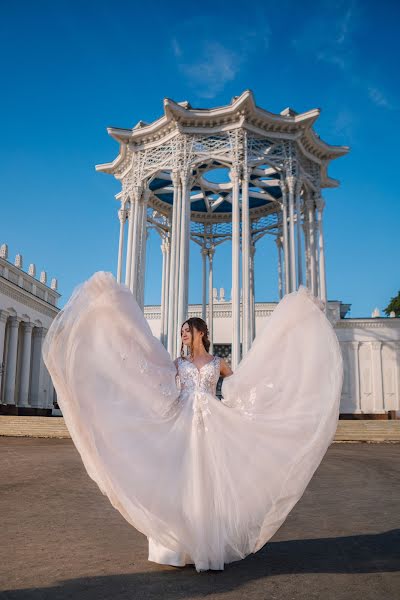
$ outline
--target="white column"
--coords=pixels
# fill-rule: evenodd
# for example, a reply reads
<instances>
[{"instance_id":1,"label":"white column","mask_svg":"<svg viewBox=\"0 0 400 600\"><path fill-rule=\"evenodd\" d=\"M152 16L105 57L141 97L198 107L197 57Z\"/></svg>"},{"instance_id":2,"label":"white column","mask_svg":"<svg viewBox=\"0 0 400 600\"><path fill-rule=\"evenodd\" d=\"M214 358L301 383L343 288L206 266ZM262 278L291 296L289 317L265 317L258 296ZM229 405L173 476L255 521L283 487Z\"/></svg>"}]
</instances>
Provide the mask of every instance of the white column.
<instances>
[{"instance_id":1,"label":"white column","mask_svg":"<svg viewBox=\"0 0 400 600\"><path fill-rule=\"evenodd\" d=\"M254 265L254 257L256 248L255 244L253 240L251 240L250 253L250 286L251 308L250 318L251 336L251 343L255 337L255 288Z\"/></svg>"},{"instance_id":2,"label":"white column","mask_svg":"<svg viewBox=\"0 0 400 600\"><path fill-rule=\"evenodd\" d=\"M290 289L290 262L289 247L288 224L288 207L287 188L285 180L281 180L282 202L282 234L283 242L284 264L285 286L285 294L289 293Z\"/></svg>"},{"instance_id":3,"label":"white column","mask_svg":"<svg viewBox=\"0 0 400 600\"><path fill-rule=\"evenodd\" d=\"M130 288L136 299L137 299L137 286L139 255L140 251L139 246L140 234L139 236L140 219L143 211L142 188L138 186L135 189L133 194L135 207L133 223L132 244L131 264L130 279Z\"/></svg>"},{"instance_id":4,"label":"white column","mask_svg":"<svg viewBox=\"0 0 400 600\"><path fill-rule=\"evenodd\" d=\"M353 372L354 376L353 380L350 385L350 389L353 395L354 399L354 404L357 410L361 412L360 386L360 379L359 356L359 351L360 341L350 341L349 343L352 350Z\"/></svg>"},{"instance_id":5,"label":"white column","mask_svg":"<svg viewBox=\"0 0 400 600\"><path fill-rule=\"evenodd\" d=\"M6 311L0 309L0 402L1 404L1 399L2 381L4 372L5 362L4 349L5 351L5 335L6 325L7 319L9 315Z\"/></svg>"},{"instance_id":6,"label":"white column","mask_svg":"<svg viewBox=\"0 0 400 600\"><path fill-rule=\"evenodd\" d=\"M5 386L4 404L15 405L15 400L16 374L17 360L18 338L19 319L15 316L9 318L9 336L8 349L6 361Z\"/></svg>"},{"instance_id":7,"label":"white column","mask_svg":"<svg viewBox=\"0 0 400 600\"><path fill-rule=\"evenodd\" d=\"M232 360L231 358L232 369L235 370L240 361L240 274L239 270L240 266L240 217L239 194L239 174L236 169L232 167L230 172L230 176L232 183L232 296L231 300L232 312Z\"/></svg>"},{"instance_id":8,"label":"white column","mask_svg":"<svg viewBox=\"0 0 400 600\"><path fill-rule=\"evenodd\" d=\"M127 214L124 208L118 210L118 215L120 223L119 241L118 254L117 275L117 279L118 283L121 283L122 277L123 256L124 236L124 231L126 218Z\"/></svg>"},{"instance_id":9,"label":"white column","mask_svg":"<svg viewBox=\"0 0 400 600\"><path fill-rule=\"evenodd\" d=\"M164 346L165 345L166 339L166 310L167 288L167 250L168 240L164 237L161 244L162 258L162 272L161 295L161 312L160 335L160 339Z\"/></svg>"},{"instance_id":10,"label":"white column","mask_svg":"<svg viewBox=\"0 0 400 600\"><path fill-rule=\"evenodd\" d=\"M170 265L169 292L168 321L168 351L172 359L176 359L176 312L177 284L177 272L178 268L177 255L179 237L178 234L178 219L180 211L180 180L176 171L171 174L172 182L174 187L173 198L171 234Z\"/></svg>"},{"instance_id":11,"label":"white column","mask_svg":"<svg viewBox=\"0 0 400 600\"><path fill-rule=\"evenodd\" d=\"M131 193L130 200L130 204L128 212L128 231L127 248L126 252L127 254L125 270L125 284L130 287L130 278L132 259L132 248L133 230L133 226L135 210L135 202Z\"/></svg>"},{"instance_id":12,"label":"white column","mask_svg":"<svg viewBox=\"0 0 400 600\"><path fill-rule=\"evenodd\" d=\"M247 352L251 345L250 316L250 221L249 198L249 192L248 188L251 169L245 169L242 178L242 304L243 322L242 333L243 337L242 346L243 357Z\"/></svg>"},{"instance_id":13,"label":"white column","mask_svg":"<svg viewBox=\"0 0 400 600\"><path fill-rule=\"evenodd\" d=\"M189 287L189 268L190 246L191 218L191 188L193 181L192 174L190 173L187 178L186 185L187 203L186 208L187 212L186 217L185 248L185 255L186 259L184 272L185 272L184 278L185 284L185 293L184 300L185 314L184 318L188 318Z\"/></svg>"},{"instance_id":14,"label":"white column","mask_svg":"<svg viewBox=\"0 0 400 600\"><path fill-rule=\"evenodd\" d=\"M31 347L33 324L28 322L23 322L23 334L22 355L20 381L19 394L18 407L25 407L29 406L28 398L29 394L30 373L31 361Z\"/></svg>"},{"instance_id":15,"label":"white column","mask_svg":"<svg viewBox=\"0 0 400 600\"><path fill-rule=\"evenodd\" d=\"M47 407L52 410L53 410L54 406L53 402L54 400L54 388L52 380L50 375L49 373L48 380L48 388L47 403Z\"/></svg>"},{"instance_id":16,"label":"white column","mask_svg":"<svg viewBox=\"0 0 400 600\"><path fill-rule=\"evenodd\" d=\"M207 262L208 250L203 246L201 250L202 260L202 320L206 320L207 290Z\"/></svg>"},{"instance_id":17,"label":"white column","mask_svg":"<svg viewBox=\"0 0 400 600\"><path fill-rule=\"evenodd\" d=\"M325 267L324 237L323 232L323 211L325 203L321 196L317 195L316 199L316 203L318 212L318 222L319 260L320 291L320 296L323 301L327 302L326 276Z\"/></svg>"},{"instance_id":18,"label":"white column","mask_svg":"<svg viewBox=\"0 0 400 600\"><path fill-rule=\"evenodd\" d=\"M42 349L43 341L47 332L45 328L34 327L32 335L33 354L32 359L32 371L30 395L30 406L37 408L47 408L47 396L48 392L46 382L46 371L42 356Z\"/></svg>"},{"instance_id":19,"label":"white column","mask_svg":"<svg viewBox=\"0 0 400 600\"><path fill-rule=\"evenodd\" d=\"M168 342L168 330L169 332L168 321L169 310L170 294L169 288L170 282L170 265L171 251L171 247L170 236L166 240L166 268L165 275L166 279L165 284L165 295L164 318L164 344L167 349Z\"/></svg>"},{"instance_id":20,"label":"white column","mask_svg":"<svg viewBox=\"0 0 400 600\"><path fill-rule=\"evenodd\" d=\"M319 295L318 294L317 275L316 268L315 235L315 223L314 204L314 200L310 193L307 198L306 205L308 216L308 222L307 222L309 230L308 234L309 246L309 267L310 289L315 296Z\"/></svg>"},{"instance_id":21,"label":"white column","mask_svg":"<svg viewBox=\"0 0 400 600\"><path fill-rule=\"evenodd\" d=\"M146 259L147 247L149 235L149 231L147 228L147 221L146 226L144 234L144 238L143 242L142 253L141 275L140 282L140 305L143 312L144 310L145 286L146 284Z\"/></svg>"},{"instance_id":22,"label":"white column","mask_svg":"<svg viewBox=\"0 0 400 600\"><path fill-rule=\"evenodd\" d=\"M278 254L278 287L279 299L282 299L283 295L283 290L282 269L282 241L280 236L278 236L275 241L276 241L277 248Z\"/></svg>"},{"instance_id":23,"label":"white column","mask_svg":"<svg viewBox=\"0 0 400 600\"><path fill-rule=\"evenodd\" d=\"M309 235L308 214L305 209L304 215L303 226L302 225L304 242L305 256L305 284L307 288L311 289L310 278L310 262L309 239Z\"/></svg>"},{"instance_id":24,"label":"white column","mask_svg":"<svg viewBox=\"0 0 400 600\"><path fill-rule=\"evenodd\" d=\"M147 207L149 192L147 188L142 197L141 205L140 218L138 228L138 258L137 281L137 295L138 303L143 312L144 309L144 295L145 289L146 267L146 255L148 235L147 222Z\"/></svg>"},{"instance_id":25,"label":"white column","mask_svg":"<svg viewBox=\"0 0 400 600\"><path fill-rule=\"evenodd\" d=\"M180 261L181 249L181 231L182 209L182 189L179 175L179 183L177 199L177 217L176 236L175 255L176 257L175 278L173 290L174 290L175 330L174 332L175 336L175 354L179 352L180 348L180 341L177 334L180 327L178 312L179 299L178 295L179 285ZM178 345L177 340L179 340Z\"/></svg>"},{"instance_id":26,"label":"white column","mask_svg":"<svg viewBox=\"0 0 400 600\"><path fill-rule=\"evenodd\" d=\"M180 328L183 323L188 317L188 275L189 253L190 229L190 187L189 174L185 172L181 172L181 216L179 241L180 245L180 252L179 261L178 298L177 337L177 349L180 350L181 338Z\"/></svg>"},{"instance_id":27,"label":"white column","mask_svg":"<svg viewBox=\"0 0 400 600\"><path fill-rule=\"evenodd\" d=\"M297 179L296 191L295 189L296 199L296 221L297 261L297 267L298 283L297 287L303 284L303 262L302 241L301 237L302 231L301 220L302 222L301 207L301 181Z\"/></svg>"},{"instance_id":28,"label":"white column","mask_svg":"<svg viewBox=\"0 0 400 600\"><path fill-rule=\"evenodd\" d=\"M371 345L372 373L373 391L373 401L374 411L381 412L384 408L383 384L382 361L382 341L373 341Z\"/></svg>"},{"instance_id":29,"label":"white column","mask_svg":"<svg viewBox=\"0 0 400 600\"><path fill-rule=\"evenodd\" d=\"M287 181L289 194L289 243L290 265L290 292L296 291L296 255L295 242L294 219L294 201L296 181L293 176L288 176Z\"/></svg>"},{"instance_id":30,"label":"white column","mask_svg":"<svg viewBox=\"0 0 400 600\"><path fill-rule=\"evenodd\" d=\"M209 279L208 283L209 299L209 317L208 321L209 337L211 343L209 352L213 355L213 342L214 330L213 326L214 312L214 307L213 284L213 260L215 249L213 246L208 249L209 267Z\"/></svg>"}]
</instances>

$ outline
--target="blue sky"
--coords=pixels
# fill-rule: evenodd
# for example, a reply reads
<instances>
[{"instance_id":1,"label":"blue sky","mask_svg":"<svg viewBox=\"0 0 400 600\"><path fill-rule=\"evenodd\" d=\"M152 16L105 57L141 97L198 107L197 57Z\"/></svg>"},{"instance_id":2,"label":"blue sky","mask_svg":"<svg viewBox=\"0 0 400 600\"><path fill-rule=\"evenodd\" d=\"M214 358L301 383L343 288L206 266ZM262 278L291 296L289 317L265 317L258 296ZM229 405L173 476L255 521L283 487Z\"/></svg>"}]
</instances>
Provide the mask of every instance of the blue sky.
<instances>
[{"instance_id":1,"label":"blue sky","mask_svg":"<svg viewBox=\"0 0 400 600\"><path fill-rule=\"evenodd\" d=\"M398 152L400 106L398 64L400 54L398 28L400 9L397 2L346 1L229 3L203 2L199 5L176 2L40 2L3 3L0 22L1 94L2 130L0 148L1 172L0 183L1 213L0 242L8 243L12 260L17 252L23 253L25 269L31 261L58 279L63 305L76 285L98 270L116 271L118 236L117 203L114 196L120 189L113 177L95 172L95 164L111 161L118 153L118 145L106 134L106 126L132 127L138 120L152 121L161 115L163 97L189 101L194 106L205 107L229 103L232 97L250 88L254 92L257 104L275 113L290 105L298 112L317 107L323 109L315 130L328 143L351 146L350 154L331 163L330 174L342 182L338 189L325 191L326 207L325 221L328 297L352 304L351 316L369 316L375 305L382 309L399 289L400 221ZM276 251L270 239L262 241L256 251L256 301L277 300ZM159 303L161 274L160 240L152 233L147 251L148 269L145 303ZM215 255L215 287L231 288L228 245ZM199 251L191 246L190 302L200 301Z\"/></svg>"}]
</instances>

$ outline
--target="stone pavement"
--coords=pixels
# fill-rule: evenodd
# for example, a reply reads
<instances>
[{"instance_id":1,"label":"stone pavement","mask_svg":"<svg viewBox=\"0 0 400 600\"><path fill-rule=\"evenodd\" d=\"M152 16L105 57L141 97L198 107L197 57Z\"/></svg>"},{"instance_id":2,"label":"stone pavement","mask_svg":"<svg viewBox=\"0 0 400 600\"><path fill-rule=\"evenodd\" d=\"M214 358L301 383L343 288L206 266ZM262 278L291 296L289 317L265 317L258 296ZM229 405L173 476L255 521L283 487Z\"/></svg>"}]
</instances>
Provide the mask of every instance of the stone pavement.
<instances>
[{"instance_id":1,"label":"stone pavement","mask_svg":"<svg viewBox=\"0 0 400 600\"><path fill-rule=\"evenodd\" d=\"M158 565L147 561L147 540L124 520L88 476L71 441L66 439L0 438L0 600L63 600L67 599L96 600L187 599L244 600L400 600L400 444L341 443L331 446L305 493L277 533L258 553L226 566L224 571L197 573L193 567L178 568Z\"/></svg>"}]
</instances>

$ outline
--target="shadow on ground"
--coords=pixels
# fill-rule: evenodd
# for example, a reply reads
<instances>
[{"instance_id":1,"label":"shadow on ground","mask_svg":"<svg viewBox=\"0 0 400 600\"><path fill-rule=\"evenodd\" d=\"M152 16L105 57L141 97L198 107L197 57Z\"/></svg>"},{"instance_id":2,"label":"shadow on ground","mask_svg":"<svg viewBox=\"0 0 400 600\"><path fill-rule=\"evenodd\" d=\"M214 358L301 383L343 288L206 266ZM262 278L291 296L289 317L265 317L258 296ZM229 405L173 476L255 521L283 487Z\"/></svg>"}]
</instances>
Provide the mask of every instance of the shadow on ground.
<instances>
[{"instance_id":1,"label":"shadow on ground","mask_svg":"<svg viewBox=\"0 0 400 600\"><path fill-rule=\"evenodd\" d=\"M180 568L157 565L151 562L147 571L122 574L90 577L60 581L56 586L15 590L5 590L0 594L0 598L10 600L37 600L78 598L83 600L161 598L165 600L174 600L178 598L201 598L209 596L214 598L230 592L229 598L263 598L268 596L254 595L250 592L242 595L241 589L246 583L261 581L257 592L262 595L266 581L279 575L291 575L329 573L333 574L380 573L397 573L400 569L400 528L376 535L363 535L278 542L270 542L256 554L226 566L224 571L210 571L197 573L192 565ZM351 598L365 598L365 583L360 582L359 595L357 591L357 584L351 586ZM297 589L296 598L310 598L306 589ZM269 595L271 599L285 596ZM386 595L382 589L382 599Z\"/></svg>"}]
</instances>

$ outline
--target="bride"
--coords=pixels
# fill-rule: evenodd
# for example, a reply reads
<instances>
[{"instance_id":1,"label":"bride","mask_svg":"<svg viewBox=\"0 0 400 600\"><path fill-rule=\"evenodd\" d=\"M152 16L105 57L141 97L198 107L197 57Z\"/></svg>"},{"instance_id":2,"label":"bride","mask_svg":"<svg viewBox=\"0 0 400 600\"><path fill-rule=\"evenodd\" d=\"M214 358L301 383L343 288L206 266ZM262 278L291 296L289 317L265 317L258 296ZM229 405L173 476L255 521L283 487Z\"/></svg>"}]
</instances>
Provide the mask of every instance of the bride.
<instances>
[{"instance_id":1,"label":"bride","mask_svg":"<svg viewBox=\"0 0 400 600\"><path fill-rule=\"evenodd\" d=\"M54 320L45 339L43 355L54 384L67 427L89 475L129 523L148 538L150 561L177 566L193 563L197 571L224 569L224 565L256 552L273 536L300 498L331 443L336 431L343 374L341 353L334 330L323 312L321 303L304 287L284 297L267 320L233 375L225 360L209 354L208 327L202 319L190 318L181 326L182 354L173 362L159 340L152 335L149 325L129 289L117 283L110 273L98 272L77 288L64 308ZM215 396L219 376L223 378L222 401Z\"/></svg>"}]
</instances>

